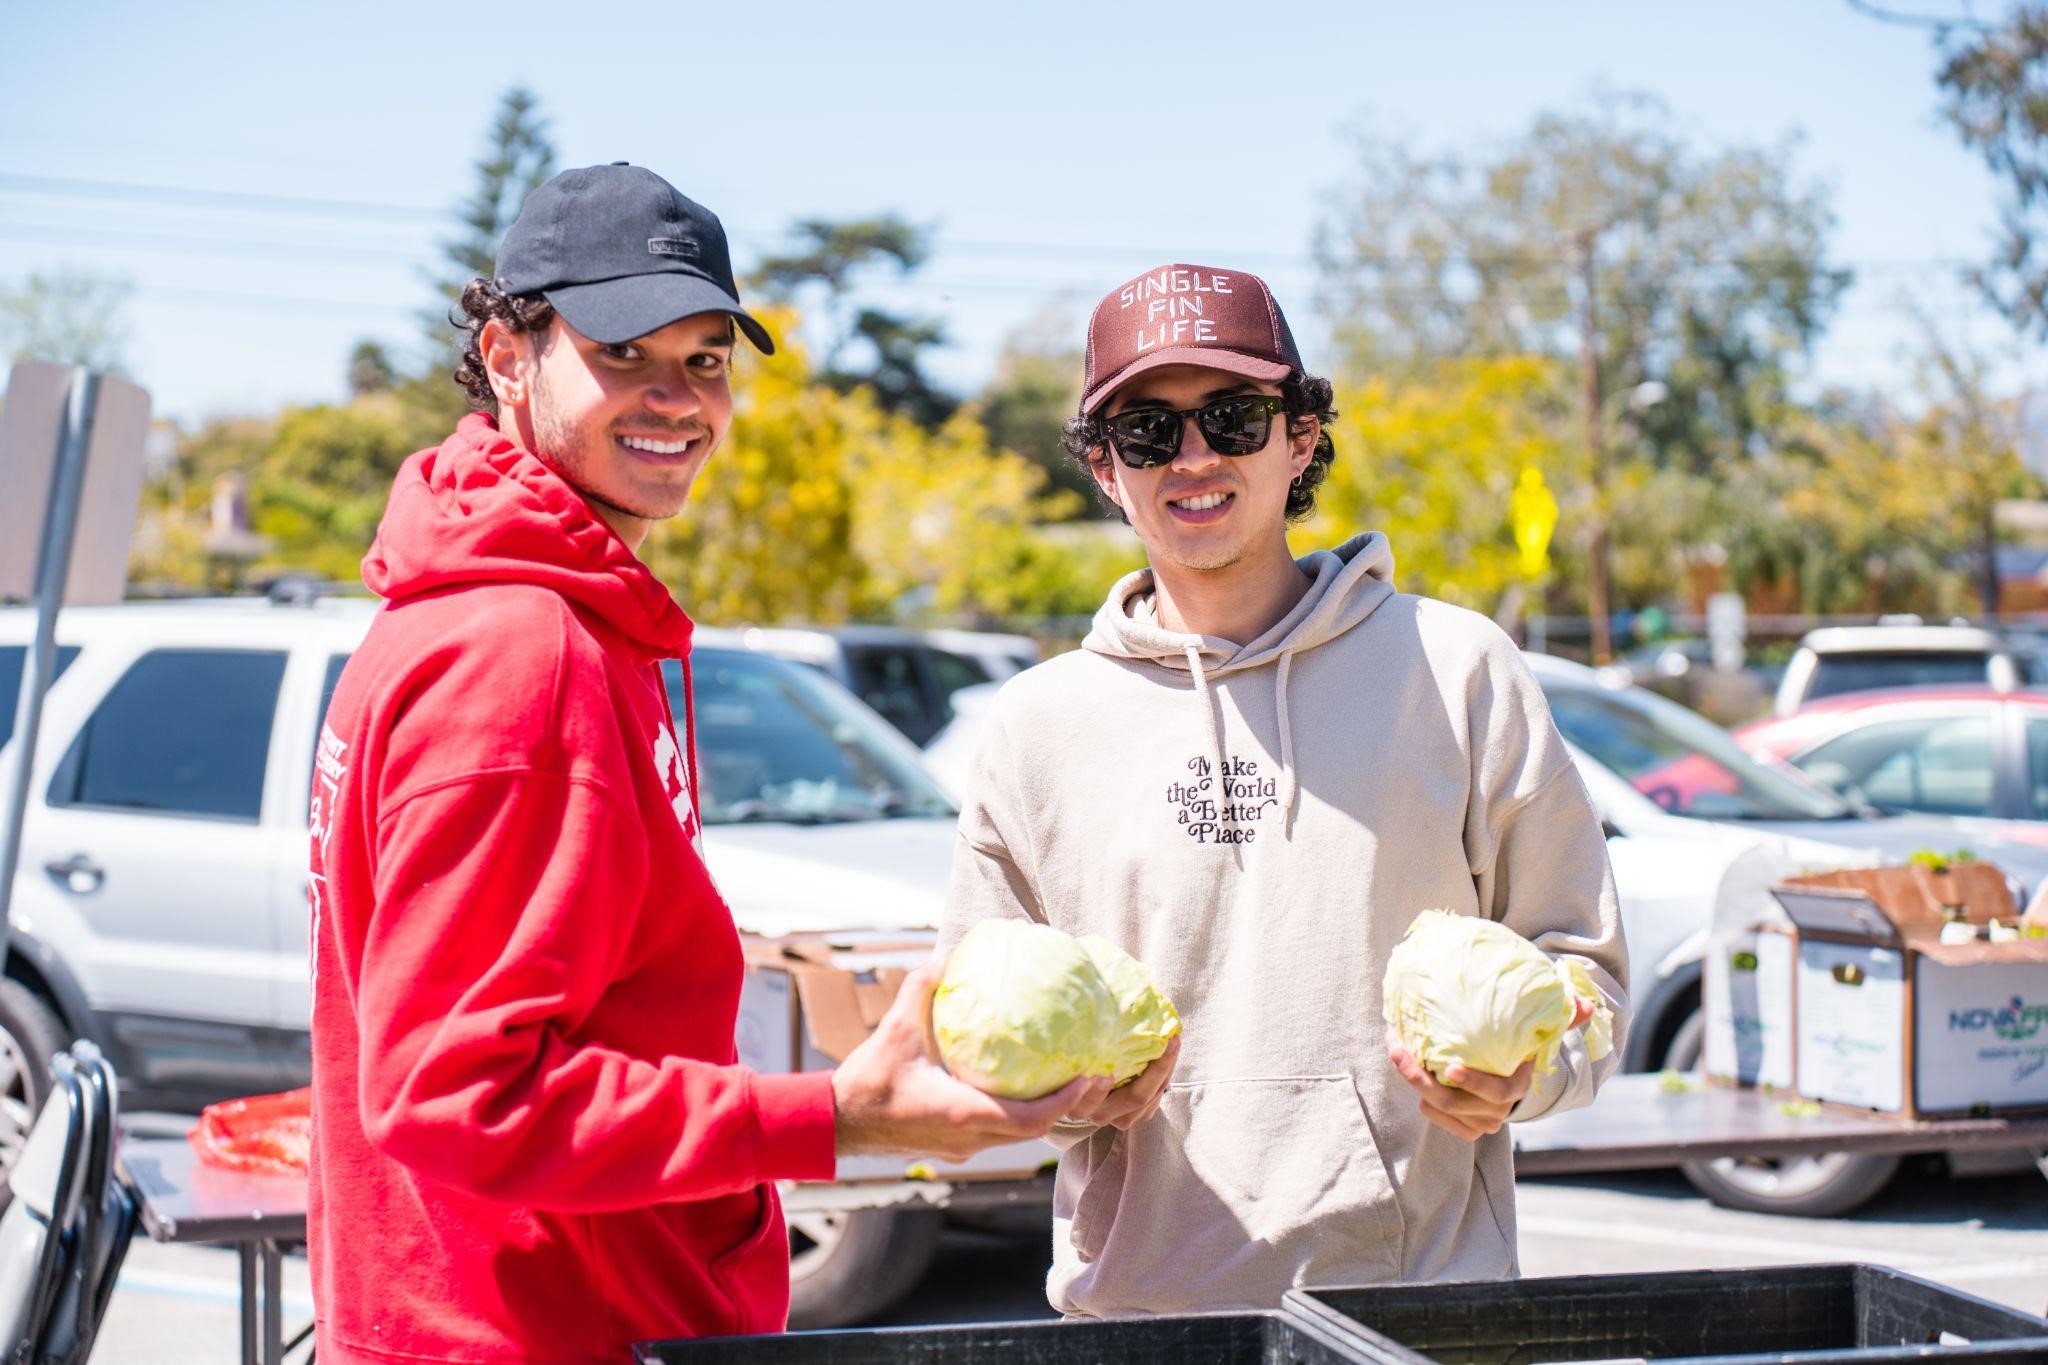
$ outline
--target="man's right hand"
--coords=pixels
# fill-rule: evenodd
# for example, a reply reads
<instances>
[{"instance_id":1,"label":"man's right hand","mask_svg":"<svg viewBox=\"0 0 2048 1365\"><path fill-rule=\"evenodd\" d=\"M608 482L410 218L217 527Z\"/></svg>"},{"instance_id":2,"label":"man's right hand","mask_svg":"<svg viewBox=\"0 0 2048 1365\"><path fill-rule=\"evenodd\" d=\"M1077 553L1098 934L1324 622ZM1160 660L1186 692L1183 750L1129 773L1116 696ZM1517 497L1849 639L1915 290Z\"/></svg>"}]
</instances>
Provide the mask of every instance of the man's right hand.
<instances>
[{"instance_id":1,"label":"man's right hand","mask_svg":"<svg viewBox=\"0 0 2048 1365\"><path fill-rule=\"evenodd\" d=\"M1050 1095L1031 1101L1000 1100L954 1078L940 1065L930 1031L930 1001L942 973L935 962L912 971L874 1033L848 1056L833 1073L838 1153L843 1156L869 1154L932 1155L959 1162L986 1148L1045 1136L1057 1121L1092 1113L1111 1087L1111 1077L1080 1077Z\"/></svg>"}]
</instances>

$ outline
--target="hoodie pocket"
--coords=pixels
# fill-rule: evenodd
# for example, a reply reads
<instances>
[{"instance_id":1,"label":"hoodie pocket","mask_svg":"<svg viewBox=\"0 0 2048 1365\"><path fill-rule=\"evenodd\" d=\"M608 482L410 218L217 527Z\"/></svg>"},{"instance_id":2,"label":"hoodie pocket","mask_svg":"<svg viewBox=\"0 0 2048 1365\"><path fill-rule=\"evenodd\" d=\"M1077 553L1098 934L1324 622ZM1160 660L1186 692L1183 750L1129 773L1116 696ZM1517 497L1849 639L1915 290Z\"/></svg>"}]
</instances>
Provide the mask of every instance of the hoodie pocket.
<instances>
[{"instance_id":1,"label":"hoodie pocket","mask_svg":"<svg viewBox=\"0 0 2048 1365\"><path fill-rule=\"evenodd\" d=\"M1085 1148L1083 1184L1072 1221L1070 1237L1077 1255L1084 1262L1093 1261L1101 1250L1102 1237L1113 1220L1125 1181L1126 1132L1104 1127L1091 1136Z\"/></svg>"},{"instance_id":2,"label":"hoodie pocket","mask_svg":"<svg viewBox=\"0 0 2048 1365\"><path fill-rule=\"evenodd\" d=\"M1070 1233L1078 1259L1096 1264L1079 1306L1085 1311L1177 1311L1185 1307L1277 1306L1284 1290L1306 1282L1365 1283L1397 1279L1403 1262L1403 1226L1392 1183L1351 1076L1337 1075L1238 1079L1172 1085L1154 1118L1094 1150Z\"/></svg>"},{"instance_id":3,"label":"hoodie pocket","mask_svg":"<svg viewBox=\"0 0 2048 1365\"><path fill-rule=\"evenodd\" d=\"M709 1267L712 1278L731 1304L733 1331L743 1334L786 1329L786 1310L780 1319L771 1323L761 1319L762 1286L772 1281L778 1268L785 1272L787 1236L777 1193L771 1185L761 1185L753 1192L758 1205L749 1229L735 1245L713 1258Z\"/></svg>"}]
</instances>

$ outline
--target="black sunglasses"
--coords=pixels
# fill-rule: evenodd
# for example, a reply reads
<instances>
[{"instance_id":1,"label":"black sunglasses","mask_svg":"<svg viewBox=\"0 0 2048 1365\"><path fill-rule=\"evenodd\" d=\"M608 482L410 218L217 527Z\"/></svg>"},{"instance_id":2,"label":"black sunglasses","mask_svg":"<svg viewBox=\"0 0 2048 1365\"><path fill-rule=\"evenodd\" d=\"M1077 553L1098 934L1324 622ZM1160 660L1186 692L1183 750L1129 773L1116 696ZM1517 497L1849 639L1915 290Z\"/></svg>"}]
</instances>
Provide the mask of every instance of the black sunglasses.
<instances>
[{"instance_id":1,"label":"black sunglasses","mask_svg":"<svg viewBox=\"0 0 2048 1365\"><path fill-rule=\"evenodd\" d=\"M1124 412L1105 420L1109 443L1125 466L1139 470L1169 463L1177 457L1181 446L1184 419L1193 417L1209 449L1219 455L1237 457L1263 449L1269 439L1273 418L1286 407L1278 395L1250 394L1221 398L1194 409L1178 410L1145 408Z\"/></svg>"}]
</instances>

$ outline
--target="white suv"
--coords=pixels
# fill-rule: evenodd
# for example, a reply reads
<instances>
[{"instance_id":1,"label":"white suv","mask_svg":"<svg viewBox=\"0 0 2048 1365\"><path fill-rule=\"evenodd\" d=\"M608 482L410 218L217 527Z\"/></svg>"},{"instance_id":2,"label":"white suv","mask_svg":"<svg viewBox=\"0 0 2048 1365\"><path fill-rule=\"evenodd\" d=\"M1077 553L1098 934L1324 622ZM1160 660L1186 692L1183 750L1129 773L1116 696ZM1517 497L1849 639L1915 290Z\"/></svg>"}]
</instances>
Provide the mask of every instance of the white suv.
<instances>
[{"instance_id":1,"label":"white suv","mask_svg":"<svg viewBox=\"0 0 2048 1365\"><path fill-rule=\"evenodd\" d=\"M76 1036L97 1041L120 1071L126 1108L187 1111L221 1098L304 1085L309 1077L306 827L315 734L343 664L366 632L377 604L360 598L277 605L257 598L69 609L58 620L60 672L44 704L11 910L11 948L0 990L0 1171L10 1164L49 1084L49 1058ZM748 649L731 633L700 629L692 647L706 855L742 929L757 934L862 930L902 936L936 927L950 864L956 811L922 767L918 750L859 701L818 672ZM870 1313L916 1278L936 1217L865 1206L841 1192L819 1213L791 1204L797 1242L795 1313L807 1325L831 1325ZM0 608L0 784L19 758L10 730L34 616L25 608ZM671 701L680 702L680 669L669 668ZM1052 1151L1031 1149L1027 1171Z\"/></svg>"},{"instance_id":2,"label":"white suv","mask_svg":"<svg viewBox=\"0 0 2048 1365\"><path fill-rule=\"evenodd\" d=\"M2043 680L2043 662L2035 646L1980 627L1899 623L1859 627L1826 627L1807 632L1789 663L1773 700L1772 715L1790 715L1809 702L1844 693L1910 686L1949 684L1987 684L2003 692Z\"/></svg>"}]
</instances>

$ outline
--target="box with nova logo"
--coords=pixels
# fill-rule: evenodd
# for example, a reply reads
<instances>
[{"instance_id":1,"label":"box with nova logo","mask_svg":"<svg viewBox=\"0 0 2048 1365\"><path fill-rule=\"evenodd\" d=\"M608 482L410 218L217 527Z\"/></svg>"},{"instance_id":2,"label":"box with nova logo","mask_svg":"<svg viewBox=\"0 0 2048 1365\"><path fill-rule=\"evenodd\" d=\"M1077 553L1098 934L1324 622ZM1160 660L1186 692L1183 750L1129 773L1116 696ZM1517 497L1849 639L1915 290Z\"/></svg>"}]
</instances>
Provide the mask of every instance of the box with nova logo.
<instances>
[{"instance_id":1,"label":"box with nova logo","mask_svg":"<svg viewBox=\"0 0 2048 1365\"><path fill-rule=\"evenodd\" d=\"M1986 863L1938 873L1915 867L1864 869L1789 879L1772 892L1797 927L1798 947L1793 989L1796 1089L1809 1098L1915 1118L2048 1111L2048 938L1990 941L1980 931L1994 919L2008 922L2016 913L2001 873ZM1943 923L1968 923L1981 933L1969 941L1943 942Z\"/></svg>"}]
</instances>

